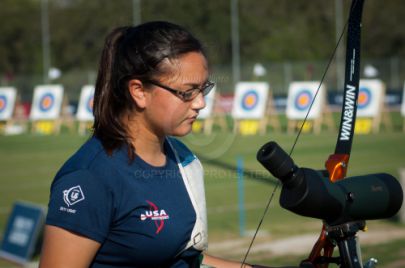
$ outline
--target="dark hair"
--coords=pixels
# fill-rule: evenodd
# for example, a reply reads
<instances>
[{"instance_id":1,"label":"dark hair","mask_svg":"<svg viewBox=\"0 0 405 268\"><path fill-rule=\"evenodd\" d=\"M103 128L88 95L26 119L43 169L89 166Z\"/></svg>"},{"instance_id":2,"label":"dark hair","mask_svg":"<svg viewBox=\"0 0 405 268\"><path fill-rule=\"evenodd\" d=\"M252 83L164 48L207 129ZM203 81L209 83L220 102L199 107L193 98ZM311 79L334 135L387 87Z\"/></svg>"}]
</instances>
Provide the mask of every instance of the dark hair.
<instances>
[{"instance_id":1,"label":"dark hair","mask_svg":"<svg viewBox=\"0 0 405 268\"><path fill-rule=\"evenodd\" d=\"M204 53L201 43L189 32L180 26L167 22L158 21L141 24L135 27L121 27L114 30L107 36L101 57L95 89L93 112L94 116L93 134L100 139L105 149L110 153L124 144L128 145L130 158L133 158L135 149L131 143L127 128L121 119L130 111L134 111L135 106L128 89L128 81L135 78L144 81L152 80L158 76L164 74L163 59L175 59L188 52L199 52Z\"/></svg>"}]
</instances>

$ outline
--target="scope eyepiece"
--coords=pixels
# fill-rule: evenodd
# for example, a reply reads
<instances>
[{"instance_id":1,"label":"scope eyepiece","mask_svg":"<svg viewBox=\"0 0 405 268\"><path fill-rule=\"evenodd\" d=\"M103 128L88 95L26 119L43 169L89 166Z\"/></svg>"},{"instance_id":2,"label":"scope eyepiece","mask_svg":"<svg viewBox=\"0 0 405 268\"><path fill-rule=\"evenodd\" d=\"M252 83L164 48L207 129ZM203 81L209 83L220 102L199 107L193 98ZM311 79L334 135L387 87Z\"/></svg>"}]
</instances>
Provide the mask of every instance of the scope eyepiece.
<instances>
[{"instance_id":1,"label":"scope eyepiece","mask_svg":"<svg viewBox=\"0 0 405 268\"><path fill-rule=\"evenodd\" d=\"M302 176L301 172L295 164L290 156L275 142L271 141L264 145L259 150L257 154L257 159L272 175L280 180L283 184L283 186L290 188L295 187L301 184L302 180Z\"/></svg>"}]
</instances>

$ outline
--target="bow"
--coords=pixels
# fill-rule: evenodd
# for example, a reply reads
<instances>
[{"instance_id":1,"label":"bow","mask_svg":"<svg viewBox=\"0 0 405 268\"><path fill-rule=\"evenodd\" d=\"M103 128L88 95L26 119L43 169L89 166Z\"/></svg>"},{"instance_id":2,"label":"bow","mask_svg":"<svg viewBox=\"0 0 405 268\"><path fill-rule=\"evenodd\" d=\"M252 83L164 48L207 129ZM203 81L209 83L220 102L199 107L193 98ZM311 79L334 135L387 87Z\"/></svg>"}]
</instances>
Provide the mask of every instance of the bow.
<instances>
[{"instance_id":1,"label":"bow","mask_svg":"<svg viewBox=\"0 0 405 268\"><path fill-rule=\"evenodd\" d=\"M330 155L325 164L327 170L329 174L329 181L334 182L345 178L347 172L350 155L354 133L357 107L357 102L359 90L360 68L360 54L361 20L364 0L353 0L350 11L348 23L346 51L345 74L343 101L339 131L334 154ZM329 240L326 235L325 225L323 225L321 233L310 254L307 261L314 263L316 259L321 256L326 257L331 257L333 252L334 245ZM318 267L327 267L327 265L322 265Z\"/></svg>"},{"instance_id":2,"label":"bow","mask_svg":"<svg viewBox=\"0 0 405 268\"><path fill-rule=\"evenodd\" d=\"M349 18L344 28L347 29L346 59L345 70L345 78L342 110L341 119L338 137L334 154L330 155L325 164L331 182L335 182L342 179L346 176L353 138L357 107L357 101L359 89L360 67L360 44L361 22L362 12L364 0L353 0L350 10ZM328 238L325 223L322 228L321 234L314 246L308 258L300 264L304 267L328 268L328 261L331 257L335 246ZM297 135L289 155L291 155L294 149L307 118L327 72L336 52L338 46L343 36L343 30L326 68L316 93L308 110L307 115ZM279 185L279 180L269 199L261 219L243 260L241 267L243 267L261 225L276 191ZM323 259L327 261L319 261Z\"/></svg>"}]
</instances>

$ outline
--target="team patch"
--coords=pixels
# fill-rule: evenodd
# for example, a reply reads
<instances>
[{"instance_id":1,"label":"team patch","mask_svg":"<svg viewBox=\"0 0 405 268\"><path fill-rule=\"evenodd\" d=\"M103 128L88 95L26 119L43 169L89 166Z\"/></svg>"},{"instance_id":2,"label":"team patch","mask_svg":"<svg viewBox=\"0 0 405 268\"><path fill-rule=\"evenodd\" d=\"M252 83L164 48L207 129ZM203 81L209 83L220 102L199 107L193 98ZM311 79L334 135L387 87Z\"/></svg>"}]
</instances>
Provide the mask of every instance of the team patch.
<instances>
[{"instance_id":1,"label":"team patch","mask_svg":"<svg viewBox=\"0 0 405 268\"><path fill-rule=\"evenodd\" d=\"M63 193L63 199L66 204L68 207L73 205L85 199L85 197L81 188L80 185L78 185L66 190L64 190Z\"/></svg>"}]
</instances>

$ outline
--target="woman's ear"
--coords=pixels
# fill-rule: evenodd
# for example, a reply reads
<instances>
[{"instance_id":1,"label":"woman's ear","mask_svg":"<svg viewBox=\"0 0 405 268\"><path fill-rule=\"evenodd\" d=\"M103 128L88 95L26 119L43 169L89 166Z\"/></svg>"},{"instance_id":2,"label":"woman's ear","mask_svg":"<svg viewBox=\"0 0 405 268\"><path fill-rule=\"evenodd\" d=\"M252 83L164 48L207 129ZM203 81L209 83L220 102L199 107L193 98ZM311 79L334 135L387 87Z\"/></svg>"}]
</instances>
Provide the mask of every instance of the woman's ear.
<instances>
[{"instance_id":1,"label":"woman's ear","mask_svg":"<svg viewBox=\"0 0 405 268\"><path fill-rule=\"evenodd\" d=\"M128 89L131 96L133 100L139 108L145 108L147 103L147 101L146 92L143 84L140 80L136 79L133 79L128 82Z\"/></svg>"}]
</instances>

